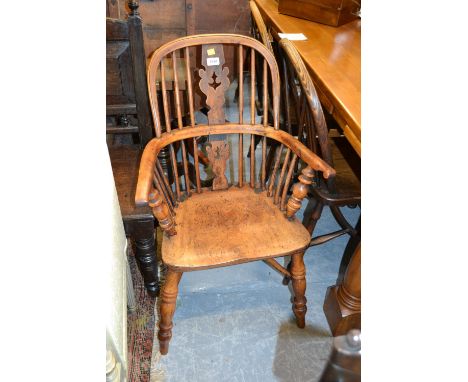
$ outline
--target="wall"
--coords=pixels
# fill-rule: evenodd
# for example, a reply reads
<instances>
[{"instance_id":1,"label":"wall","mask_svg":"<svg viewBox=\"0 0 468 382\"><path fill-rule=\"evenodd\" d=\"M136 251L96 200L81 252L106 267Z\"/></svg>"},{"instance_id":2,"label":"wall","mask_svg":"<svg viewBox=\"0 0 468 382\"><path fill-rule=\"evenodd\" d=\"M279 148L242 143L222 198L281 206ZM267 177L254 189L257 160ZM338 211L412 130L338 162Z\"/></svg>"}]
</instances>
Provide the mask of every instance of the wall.
<instances>
[{"instance_id":1,"label":"wall","mask_svg":"<svg viewBox=\"0 0 468 382\"><path fill-rule=\"evenodd\" d=\"M127 307L126 284L126 238L123 226L121 214L113 177L108 177L107 184L101 185L108 188L110 208L107 210L111 211L109 222L112 228L113 233L111 242L108 243L108 250L101 255L106 257L105 263L106 265L105 289L106 293L105 295L107 307L106 326L107 364L106 370L108 381L125 381L127 372ZM111 171L110 159L109 161L109 171Z\"/></svg>"}]
</instances>

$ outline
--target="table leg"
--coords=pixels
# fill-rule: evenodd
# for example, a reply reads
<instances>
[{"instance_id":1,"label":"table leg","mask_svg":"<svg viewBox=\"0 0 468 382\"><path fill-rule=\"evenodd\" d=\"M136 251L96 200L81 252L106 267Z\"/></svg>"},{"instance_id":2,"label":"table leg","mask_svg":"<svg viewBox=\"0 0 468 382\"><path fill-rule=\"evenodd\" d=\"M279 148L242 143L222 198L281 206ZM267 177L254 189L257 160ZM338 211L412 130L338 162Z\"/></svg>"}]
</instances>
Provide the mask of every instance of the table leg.
<instances>
[{"instance_id":1,"label":"table leg","mask_svg":"<svg viewBox=\"0 0 468 382\"><path fill-rule=\"evenodd\" d=\"M359 217L358 221L355 227L356 235L350 237L341 260L338 277L336 283L336 285L342 284L345 273L349 265L351 258L356 250L361 241L361 217Z\"/></svg>"},{"instance_id":2,"label":"table leg","mask_svg":"<svg viewBox=\"0 0 468 382\"><path fill-rule=\"evenodd\" d=\"M359 242L351 258L348 266L344 275L343 282L338 285L330 286L327 291L323 307L329 326L333 336L345 335L351 329L361 329L361 247Z\"/></svg>"},{"instance_id":3,"label":"table leg","mask_svg":"<svg viewBox=\"0 0 468 382\"><path fill-rule=\"evenodd\" d=\"M137 219L124 222L127 235L134 239L136 247L135 256L140 271L143 277L145 286L150 296L158 296L159 290L158 259L157 261L156 253L155 232L154 219Z\"/></svg>"}]
</instances>

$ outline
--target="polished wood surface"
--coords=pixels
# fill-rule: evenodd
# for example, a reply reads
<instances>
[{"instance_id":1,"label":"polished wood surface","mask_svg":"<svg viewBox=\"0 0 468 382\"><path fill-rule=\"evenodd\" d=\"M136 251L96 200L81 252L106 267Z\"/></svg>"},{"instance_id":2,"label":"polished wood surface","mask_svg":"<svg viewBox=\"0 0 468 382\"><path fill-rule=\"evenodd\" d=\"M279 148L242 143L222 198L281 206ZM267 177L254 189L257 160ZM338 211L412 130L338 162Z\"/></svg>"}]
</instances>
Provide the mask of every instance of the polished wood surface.
<instances>
[{"instance_id":1,"label":"polished wood surface","mask_svg":"<svg viewBox=\"0 0 468 382\"><path fill-rule=\"evenodd\" d=\"M207 191L194 195L176 207L177 235L163 238L162 246L163 262L172 268L184 271L230 265L273 257L282 256L302 251L307 247L310 241L310 235L303 225L296 219L288 221L273 200L267 196L265 192L257 193L252 190L248 184L242 188L232 187L227 191L215 192Z\"/></svg>"},{"instance_id":2,"label":"polished wood surface","mask_svg":"<svg viewBox=\"0 0 468 382\"><path fill-rule=\"evenodd\" d=\"M309 39L305 41L296 41L292 42L297 49L309 71L323 106L337 121L343 130L344 134L359 155L361 150L361 20L356 20L339 27L333 27L278 13L278 3L272 0L255 0L268 26L277 32L288 33L302 33Z\"/></svg>"},{"instance_id":3,"label":"polished wood surface","mask_svg":"<svg viewBox=\"0 0 468 382\"><path fill-rule=\"evenodd\" d=\"M168 276L162 291L160 328L159 335L161 354L167 354L172 331L172 320L181 272L225 266L251 261L268 259L268 265L291 277L294 294L292 307L298 327L304 328L306 314L304 250L309 246L310 234L294 216L309 191L315 174L322 172L325 179L335 177L335 170L293 136L279 129L279 106L280 88L278 67L274 55L260 42L247 36L227 34L186 36L164 45L153 53L148 70L148 85L156 135L146 146L141 159L135 201L137 206L150 206L164 233L162 245L162 259L168 270ZM228 62L224 63L226 48L239 53L235 68L243 69L243 57L250 56L250 65L245 67L247 81L251 83L238 93L239 119L237 123L226 122L224 115L225 94L231 80L229 76L232 72ZM174 65L182 59L187 67L185 92L181 88L177 71L173 71L174 88L175 112L170 111L163 63L170 56ZM186 142L193 142L193 151L206 149L213 181L211 187L199 187L208 180L201 177L195 166L196 155L189 157L184 148ZM203 93L208 119L207 123L196 124L193 105L194 92ZM175 176L175 182L170 183L165 173L160 171L158 155L167 146L170 152L170 160ZM277 160L270 180L266 180L266 142L268 137L277 143L269 149L275 151ZM230 150L227 134L244 142L250 138L250 159L242 146L238 158L233 157L237 150ZM256 97L263 106L263 124L256 124L254 101ZM281 266L274 258L292 255L290 271ZM239 160L239 169L225 174L227 157L231 154L230 163ZM256 157L254 141L255 136L261 137L261 159ZM263 97L258 97L255 78L262 78L264 92ZM183 118L180 99L187 99L189 114ZM295 186L293 176L296 166L301 169L303 175ZM250 123L242 118L244 110L241 106L251 108ZM250 161L250 181L245 183L243 165L248 166ZM243 103L244 91L250 91L251 102L248 106ZM157 91L155 78L161 72L161 92ZM269 98L272 107L271 118L267 117ZM255 72L258 67L263 68L262 76ZM284 153L286 157L281 167L279 162ZM271 86L271 96L267 96L267 86ZM177 173L182 166L180 182ZM202 53L191 55L190 50ZM198 70L192 71L194 65Z\"/></svg>"}]
</instances>

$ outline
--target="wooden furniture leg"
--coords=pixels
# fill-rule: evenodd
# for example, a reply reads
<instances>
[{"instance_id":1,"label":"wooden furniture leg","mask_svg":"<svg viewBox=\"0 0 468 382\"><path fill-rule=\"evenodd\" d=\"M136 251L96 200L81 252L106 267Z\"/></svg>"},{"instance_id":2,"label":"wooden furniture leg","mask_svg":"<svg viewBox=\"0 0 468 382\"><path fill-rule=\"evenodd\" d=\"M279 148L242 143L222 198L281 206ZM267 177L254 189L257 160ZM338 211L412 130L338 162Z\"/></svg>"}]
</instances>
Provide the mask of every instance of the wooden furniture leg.
<instances>
[{"instance_id":1,"label":"wooden furniture leg","mask_svg":"<svg viewBox=\"0 0 468 382\"><path fill-rule=\"evenodd\" d=\"M338 336L346 334L351 329L361 329L361 276L361 248L360 243L356 248L345 273L342 284L329 287L326 294L323 309L333 336Z\"/></svg>"},{"instance_id":2,"label":"wooden furniture leg","mask_svg":"<svg viewBox=\"0 0 468 382\"><path fill-rule=\"evenodd\" d=\"M124 220L125 229L127 234L135 240L136 250L135 255L139 269L143 277L145 286L148 292L148 294L154 297L158 295L159 291L159 286L158 263L156 256L155 231L154 219L141 219L135 220L130 224Z\"/></svg>"},{"instance_id":3,"label":"wooden furniture leg","mask_svg":"<svg viewBox=\"0 0 468 382\"><path fill-rule=\"evenodd\" d=\"M306 287L306 280L305 276L306 274L305 267L303 259L304 253L297 253L292 255L291 266L291 271L292 285L294 293L294 296L292 309L296 317L296 323L299 328L305 328L305 317L307 310L305 293Z\"/></svg>"},{"instance_id":4,"label":"wooden furniture leg","mask_svg":"<svg viewBox=\"0 0 468 382\"><path fill-rule=\"evenodd\" d=\"M173 326L172 321L176 306L176 302L178 291L178 285L182 275L182 272L177 272L168 268L165 282L162 288L161 295L160 318L158 337L161 355L165 355L168 353L169 343L172 336L172 328Z\"/></svg>"},{"instance_id":5,"label":"wooden furniture leg","mask_svg":"<svg viewBox=\"0 0 468 382\"><path fill-rule=\"evenodd\" d=\"M321 216L324 206L322 202L314 200L310 200L305 212L304 214L304 218L303 223L311 234L314 230L317 223ZM311 212L309 216L307 216L309 212L307 208L311 203L315 203Z\"/></svg>"},{"instance_id":6,"label":"wooden furniture leg","mask_svg":"<svg viewBox=\"0 0 468 382\"><path fill-rule=\"evenodd\" d=\"M357 248L360 244L361 240L361 217L359 217L358 221L354 229L356 233L355 235L350 237L344 252L340 265L338 277L336 283L336 285L342 284L345 274L350 262L353 255Z\"/></svg>"}]
</instances>

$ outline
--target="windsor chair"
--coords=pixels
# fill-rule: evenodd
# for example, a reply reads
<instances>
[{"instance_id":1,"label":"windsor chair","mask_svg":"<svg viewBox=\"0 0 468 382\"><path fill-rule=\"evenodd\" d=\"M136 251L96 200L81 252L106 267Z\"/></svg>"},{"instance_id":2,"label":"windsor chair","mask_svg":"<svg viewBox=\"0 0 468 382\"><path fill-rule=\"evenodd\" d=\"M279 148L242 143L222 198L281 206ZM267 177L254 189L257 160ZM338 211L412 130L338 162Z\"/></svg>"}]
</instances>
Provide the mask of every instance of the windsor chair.
<instances>
[{"instance_id":1,"label":"windsor chair","mask_svg":"<svg viewBox=\"0 0 468 382\"><path fill-rule=\"evenodd\" d=\"M306 302L305 293L306 285L303 255L310 243L310 234L295 216L317 172L322 172L324 178L333 178L336 171L299 141L279 128L279 75L275 58L265 46L253 38L231 34L209 34L183 37L164 45L153 53L148 69L148 86L156 136L147 144L141 159L135 201L138 206L150 206L164 233L161 248L163 262L167 268L166 280L161 291L160 319L158 336L161 354L167 354L172 332L172 323L178 291L178 285L184 272L227 266L258 260L262 260L284 275L291 277L294 294L292 308L299 328L305 327ZM225 94L230 84L230 68L225 66L224 53L228 49L235 49L239 67L238 123L228 123L225 119ZM173 78L176 128L171 128L171 100L168 96L166 80L161 82L162 93L157 94L156 77L166 78L164 61L170 57L175 66L178 60L184 60L186 69L186 91L181 91L180 80L175 69ZM255 122L256 76L256 59L261 61L263 72L263 104L268 105L268 85L272 88L273 122L269 124L267 107L264 111L262 125ZM201 172L197 152L204 149L209 157L214 176L211 187L201 187ZM193 95L195 91L203 93L208 110L208 123L197 123L193 105ZM169 150L175 182L170 184L158 161L158 153L166 146ZM276 141L274 169L266 181L266 138ZM250 60L250 85L244 90L244 57L248 53ZM186 99L189 109L188 125L184 125L180 106L182 97ZM179 181L176 155L173 145L179 144L183 175ZM274 258L292 255L290 271L281 266ZM292 172L299 165L302 172L297 183L291 187ZM206 136L210 139L203 147L196 142L199 136ZM187 156L186 144L193 142L194 156ZM261 136L261 148L255 151L254 136ZM193 182L188 170L190 159L196 174ZM238 140L237 149L233 150L232 139ZM234 164L235 172L225 171ZM191 70L194 58L197 71ZM244 105L247 113L250 109L250 116L244 116ZM246 151L250 152L250 157L246 158ZM292 187L292 196L287 197Z\"/></svg>"},{"instance_id":2,"label":"windsor chair","mask_svg":"<svg viewBox=\"0 0 468 382\"><path fill-rule=\"evenodd\" d=\"M360 191L360 183L345 161L335 155L336 151L332 150L332 142L329 136L327 126L322 108L314 86L307 69L293 43L287 39L279 39L278 59L283 73L284 83L282 89L282 100L286 106L284 118L288 131L292 130L292 119L294 119L296 127L294 133L299 140L331 166L336 169L336 176L328 179L318 176L315 180L315 185L311 189L311 197L305 210L303 222L312 237L316 225L321 216L324 206L329 206L333 216L340 227L339 230L311 238L310 246L320 245L347 233L353 242L360 242L360 218L355 228L346 220L340 208L348 205L355 206L360 205L361 198ZM283 281L286 285L290 279L287 275ZM351 255L354 247L348 251ZM346 253L344 258L350 257ZM340 267L344 268L345 264Z\"/></svg>"}]
</instances>

